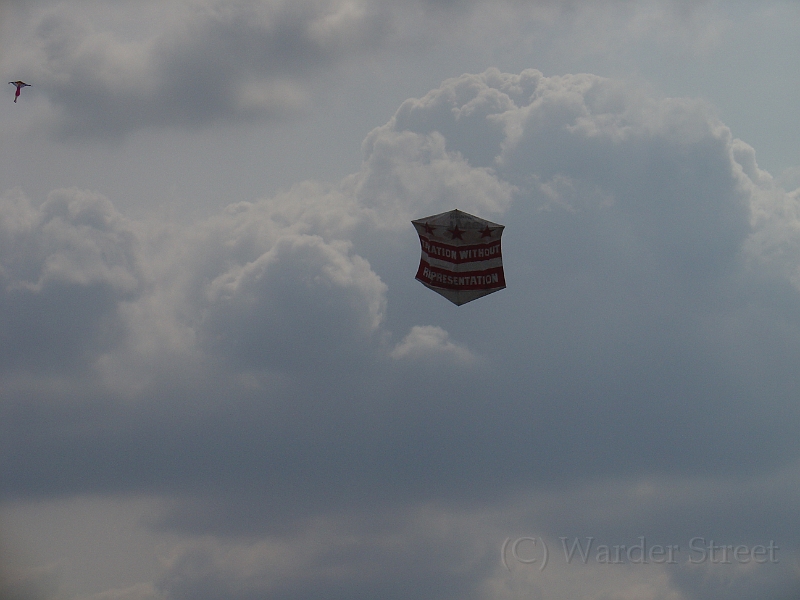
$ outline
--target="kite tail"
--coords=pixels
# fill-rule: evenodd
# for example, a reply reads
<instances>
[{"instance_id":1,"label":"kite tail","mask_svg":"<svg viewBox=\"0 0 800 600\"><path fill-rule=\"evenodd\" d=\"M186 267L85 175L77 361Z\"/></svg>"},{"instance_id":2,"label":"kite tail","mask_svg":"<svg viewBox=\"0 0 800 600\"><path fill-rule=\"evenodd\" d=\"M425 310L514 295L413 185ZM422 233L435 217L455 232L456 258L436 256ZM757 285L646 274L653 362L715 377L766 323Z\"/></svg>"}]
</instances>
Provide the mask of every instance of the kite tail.
<instances>
[{"instance_id":1,"label":"kite tail","mask_svg":"<svg viewBox=\"0 0 800 600\"><path fill-rule=\"evenodd\" d=\"M15 95L14 101L15 103L17 102L17 98L19 97L21 92L20 88L17 88Z\"/></svg>"}]
</instances>

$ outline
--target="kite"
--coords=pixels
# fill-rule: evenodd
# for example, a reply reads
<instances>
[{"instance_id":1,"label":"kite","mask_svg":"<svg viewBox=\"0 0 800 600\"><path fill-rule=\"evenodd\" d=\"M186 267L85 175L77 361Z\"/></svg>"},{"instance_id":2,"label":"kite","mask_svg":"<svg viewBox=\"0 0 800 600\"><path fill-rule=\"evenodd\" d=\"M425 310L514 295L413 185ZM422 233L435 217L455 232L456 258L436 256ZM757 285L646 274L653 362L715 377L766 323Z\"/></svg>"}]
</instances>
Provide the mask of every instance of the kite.
<instances>
[{"instance_id":1,"label":"kite","mask_svg":"<svg viewBox=\"0 0 800 600\"><path fill-rule=\"evenodd\" d=\"M15 82L9 82L9 84L12 84L16 86L16 91L14 99L14 103L18 102L17 101L17 99L20 95L22 87L28 87L32 84L28 84L22 81L17 81Z\"/></svg>"},{"instance_id":2,"label":"kite","mask_svg":"<svg viewBox=\"0 0 800 600\"><path fill-rule=\"evenodd\" d=\"M419 236L422 254L416 279L458 306L505 288L505 282L502 264L501 237L504 226L473 216L458 209L412 221Z\"/></svg>"}]
</instances>

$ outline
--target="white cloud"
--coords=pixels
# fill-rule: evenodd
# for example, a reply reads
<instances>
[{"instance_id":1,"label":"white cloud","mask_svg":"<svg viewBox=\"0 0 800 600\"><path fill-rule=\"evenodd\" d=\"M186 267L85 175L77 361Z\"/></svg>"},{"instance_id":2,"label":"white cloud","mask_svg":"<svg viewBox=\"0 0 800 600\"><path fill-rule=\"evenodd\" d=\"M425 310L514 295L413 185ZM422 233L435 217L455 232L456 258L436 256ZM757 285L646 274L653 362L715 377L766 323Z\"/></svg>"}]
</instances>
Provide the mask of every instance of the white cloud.
<instances>
[{"instance_id":1,"label":"white cloud","mask_svg":"<svg viewBox=\"0 0 800 600\"><path fill-rule=\"evenodd\" d=\"M421 359L433 357L450 357L457 362L470 363L476 359L469 350L450 341L448 332L437 326L414 326L401 342L391 351L391 357L398 359L408 358Z\"/></svg>"},{"instance_id":2,"label":"white cloud","mask_svg":"<svg viewBox=\"0 0 800 600\"><path fill-rule=\"evenodd\" d=\"M663 570L604 572L602 593L589 587L598 572L585 569L572 580L504 582L497 559L505 528L516 522L557 540L560 528L635 539L640 525L665 535L687 521L752 541L756 499L714 481L701 493L685 482L717 472L770 491L760 531L782 533L796 489L767 486L753 475L795 462L799 291L789 283L796 272L796 200L756 166L754 150L734 137L703 101L654 97L593 74L546 77L534 70L509 75L493 70L448 80L423 98L405 101L390 122L367 135L362 169L334 185L305 182L264 200L234 203L218 215L182 227L126 220L100 195L73 190L57 192L39 208L12 194L0 208L7 348L3 369L22 364L33 377L60 363L63 378L103 382L74 405L63 387L14 385L2 434L11 454L3 475L12 496L123 492L174 495L175 509L155 526L182 536L157 583L107 593L183 597L321 596L332 589L344 597L392 597L400 580L439 598L517 597L535 583L543 596L596 597L701 598L709 579ZM409 219L455 205L503 221L507 292L455 309L412 281L418 250ZM478 525L454 515L464 505L477 506ZM423 513L434 504L433 517L395 523L392 516ZM743 591L766 576L736 571ZM529 508L496 513L516 497ZM797 577L781 570L780 586L793 586ZM68 313L80 326L59 330ZM40 362L24 357L25 342ZM24 291L26 303L8 299Z\"/></svg>"},{"instance_id":3,"label":"white cloud","mask_svg":"<svg viewBox=\"0 0 800 600\"><path fill-rule=\"evenodd\" d=\"M265 366L275 361L281 364L303 364L310 359L319 360L348 348L376 330L383 318L386 286L370 268L369 263L358 255L351 255L349 245L341 241L326 243L316 235L280 238L273 248L250 263L233 266L208 284L206 291L207 304L204 308L204 329L210 337L209 343L224 356L233 357Z\"/></svg>"},{"instance_id":4,"label":"white cloud","mask_svg":"<svg viewBox=\"0 0 800 600\"><path fill-rule=\"evenodd\" d=\"M455 205L466 211L499 214L510 202L514 187L498 179L491 168L472 167L460 154L446 151L444 138L437 131L424 135L394 129L391 124L372 132L364 143L366 156L364 167L357 180L355 193L362 205L373 212L377 221L385 226L397 228L423 213L437 213Z\"/></svg>"},{"instance_id":5,"label":"white cloud","mask_svg":"<svg viewBox=\"0 0 800 600\"><path fill-rule=\"evenodd\" d=\"M11 214L9 220L16 225L34 220L30 228L12 226L4 232L4 237L12 238L13 250L26 249L24 257L18 254L6 257L7 263L11 268L20 267L23 272L27 269L21 265L27 263L39 272L21 274L8 284L7 290L21 288L40 294L46 286L61 284L87 286L97 283L104 283L122 296L135 294L141 284L137 271L137 252L138 241L136 233L108 200L100 195L73 189L53 191L32 218L33 208L23 199L17 198L16 202L5 204L9 212L18 210L24 214ZM25 240L17 239L26 235L33 239ZM25 275L34 276L28 281ZM33 266L28 261L40 263Z\"/></svg>"},{"instance_id":6,"label":"white cloud","mask_svg":"<svg viewBox=\"0 0 800 600\"><path fill-rule=\"evenodd\" d=\"M70 600L167 600L167 596L155 589L151 583L140 583L128 587L108 590L103 591L95 594L77 596Z\"/></svg>"},{"instance_id":7,"label":"white cloud","mask_svg":"<svg viewBox=\"0 0 800 600\"><path fill-rule=\"evenodd\" d=\"M119 214L107 199L99 195L73 189L53 191L39 208L35 208L21 193L13 193L0 201L0 246L3 250L0 266L2 321L3 368L57 369L66 365L71 369L89 362L96 347L111 348L120 342L124 329L118 310L120 303L132 301L140 295L145 283L141 262L138 233L132 223Z\"/></svg>"},{"instance_id":8,"label":"white cloud","mask_svg":"<svg viewBox=\"0 0 800 600\"><path fill-rule=\"evenodd\" d=\"M418 0L398 4L380 0L306 0L293 2L241 0L194 0L179 2L98 3L87 0L66 3L55 0L12 11L5 37L10 49L3 61L6 70L23 73L36 84L28 92L31 98L46 99L35 127L47 121L51 131L63 139L118 139L137 130L162 128L199 129L218 123L247 123L309 115L311 110L324 110L330 100L330 91L349 69L381 71L373 62L395 54L417 60L418 53L449 43L477 46L504 38L535 38L522 46L541 45L555 54L584 58L603 50L617 54L641 41L659 39L664 46L681 45L691 56L708 54L725 30L725 22L707 4L687 10L685 2L613 3L575 3L498 1L486 3ZM474 64L487 64L483 55ZM554 32L570 40L563 43Z\"/></svg>"},{"instance_id":9,"label":"white cloud","mask_svg":"<svg viewBox=\"0 0 800 600\"><path fill-rule=\"evenodd\" d=\"M477 597L473 585L487 570L487 543L468 535L482 527L469 520L467 514L448 514L435 508L421 508L394 515L382 514L367 515L364 520L347 516L315 519L291 534L252 541L242 540L196 539L175 548L168 560L158 586L171 598L211 598L215 597L244 598L267 595L276 598L288 598L299 593L306 597L331 597L368 598L377 594L389 598L401 598L411 593L447 598ZM373 527L379 520L385 522L381 528ZM413 580L405 579L414 572Z\"/></svg>"},{"instance_id":10,"label":"white cloud","mask_svg":"<svg viewBox=\"0 0 800 600\"><path fill-rule=\"evenodd\" d=\"M309 109L309 74L338 63L353 54L361 54L378 43L385 27L379 4L333 0L326 2L271 2L198 0L184 3L137 3L134 16L129 5L97 10L93 3L55 3L43 11L31 11L22 22L28 37L24 51L15 55L13 70L27 73L51 104L54 129L61 137L118 137L137 129L168 126L197 128L218 121L252 120L273 116L285 116ZM144 24L130 26L127 21Z\"/></svg>"}]
</instances>

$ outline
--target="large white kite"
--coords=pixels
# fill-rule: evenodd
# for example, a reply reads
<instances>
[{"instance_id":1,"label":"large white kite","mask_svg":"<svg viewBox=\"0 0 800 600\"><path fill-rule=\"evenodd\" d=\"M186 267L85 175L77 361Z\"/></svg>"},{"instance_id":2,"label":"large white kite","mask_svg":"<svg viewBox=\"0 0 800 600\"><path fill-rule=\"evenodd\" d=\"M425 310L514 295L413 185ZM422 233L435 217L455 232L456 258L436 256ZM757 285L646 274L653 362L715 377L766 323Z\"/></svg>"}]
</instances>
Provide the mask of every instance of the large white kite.
<instances>
[{"instance_id":1,"label":"large white kite","mask_svg":"<svg viewBox=\"0 0 800 600\"><path fill-rule=\"evenodd\" d=\"M502 265L501 238L504 226L474 216L459 210L452 211L412 221L419 235L422 254L416 279L455 304L461 305L506 287Z\"/></svg>"}]
</instances>

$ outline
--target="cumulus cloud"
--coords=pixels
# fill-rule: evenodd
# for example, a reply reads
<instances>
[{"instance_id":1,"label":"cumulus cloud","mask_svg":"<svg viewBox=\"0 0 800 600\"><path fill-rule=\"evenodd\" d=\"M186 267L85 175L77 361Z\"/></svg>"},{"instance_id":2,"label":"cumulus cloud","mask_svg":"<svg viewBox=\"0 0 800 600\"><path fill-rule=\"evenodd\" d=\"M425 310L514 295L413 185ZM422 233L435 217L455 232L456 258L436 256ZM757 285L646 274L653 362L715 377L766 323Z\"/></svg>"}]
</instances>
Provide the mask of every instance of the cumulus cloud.
<instances>
[{"instance_id":1,"label":"cumulus cloud","mask_svg":"<svg viewBox=\"0 0 800 600\"><path fill-rule=\"evenodd\" d=\"M316 519L291 535L254 541L197 539L177 548L169 558L158 586L171 598L210 598L219 597L244 598L267 595L277 598L290 598L299 593L305 597L331 597L366 598L370 597L403 598L412 593L443 598L477 597L474 586L492 567L494 556L489 554L487 544L469 535L481 526L469 522L466 514L446 515L435 509L411 510L393 517L376 529L375 524L385 516L374 515L362 521L351 519Z\"/></svg>"},{"instance_id":2,"label":"cumulus cloud","mask_svg":"<svg viewBox=\"0 0 800 600\"><path fill-rule=\"evenodd\" d=\"M441 356L448 356L459 362L469 363L474 360L474 356L466 349L450 341L448 332L437 326L414 326L408 334L391 352L391 356L398 359L405 358L419 358Z\"/></svg>"},{"instance_id":3,"label":"cumulus cloud","mask_svg":"<svg viewBox=\"0 0 800 600\"><path fill-rule=\"evenodd\" d=\"M156 590L152 584L148 583L140 583L128 587L102 591L91 595L77 597L75 600L166 600L167 596Z\"/></svg>"},{"instance_id":4,"label":"cumulus cloud","mask_svg":"<svg viewBox=\"0 0 800 600\"><path fill-rule=\"evenodd\" d=\"M613 81L588 74L546 78L532 69L515 76L491 70L448 80L421 99L405 101L391 121L368 135L362 169L334 186L306 183L266 200L233 204L222 214L184 228L147 229L124 220L106 200L83 192L58 192L36 211L22 200L6 201L4 228L6 295L26 294L28 321L8 318L8 367L25 347L52 334L66 361L66 348L83 345L124 395L125 371L152 377L147 393L159 396L159 381L171 381L169 364L194 363L189 381L198 386L211 372L218 383L250 373L264 393L262 374L301 371L322 386L328 369L356 369L350 383L365 386L372 376L386 381L407 372L402 360L423 355L451 356L451 367L480 354L485 371L475 377L494 379L509 412L557 426L532 425L547 440L574 417L577 429L595 423L600 440L646 421L650 426L626 439L632 447L675 411L690 410L696 417L667 435L696 435L726 403L737 408L723 415L721 435L704 441L706 468L726 462L717 450L727 428L742 428L766 385L774 399L790 397L796 378L761 340L774 339L793 352L790 330L777 329L798 302L783 271L759 274L750 269L751 261L780 254L792 266L792 252L767 251L767 228L784 227L795 200L755 167L751 149L735 138L706 105L692 100L650 98ZM508 293L456 312L440 312L440 324L418 327L419 312L428 313L430 295L411 280L416 252L407 218L451 208L457 200L461 208L507 218ZM75 313L65 334L41 316L49 311L35 303L56 287L63 292L59 309ZM783 298L785 312L777 321L758 306L765 289ZM574 469L619 468L609 451ZM697 466L687 448L678 450L669 468ZM522 440L515 421L506 451ZM750 427L779 427L777 421L752 420ZM402 385L385 394L385 403L404 394ZM780 454L764 447L761 456L779 462ZM574 416L569 408L578 397L584 410ZM67 301L73 291L82 303L76 309ZM404 339L391 341L392 331L409 332ZM769 384L758 374L761 367L771 373ZM707 409L697 413L689 407L697 401ZM26 324L14 338L12 323ZM520 462L516 477L528 478ZM609 405L625 416L612 418ZM459 384L470 390L469 374ZM419 291L412 301L406 289Z\"/></svg>"},{"instance_id":5,"label":"cumulus cloud","mask_svg":"<svg viewBox=\"0 0 800 600\"><path fill-rule=\"evenodd\" d=\"M250 0L223 2L201 0L178 4L141 3L133 16L125 8L96 10L91 4L55 4L42 11L29 12L27 50L17 55L14 68L29 73L52 106L55 132L64 137L116 137L143 127L177 126L194 128L221 120L232 121L289 115L308 109L310 100L307 75L342 61L349 55L361 53L377 44L387 27L379 5L368 2L254 2Z\"/></svg>"},{"instance_id":6,"label":"cumulus cloud","mask_svg":"<svg viewBox=\"0 0 800 600\"><path fill-rule=\"evenodd\" d=\"M498 179L492 169L471 166L460 153L447 152L444 138L437 130L423 135L400 129L391 122L385 127L372 132L364 143L365 165L357 180L355 193L364 209L373 210L378 221L395 228L424 212L436 212L455 204L467 211L497 214L509 204L514 187Z\"/></svg>"},{"instance_id":7,"label":"cumulus cloud","mask_svg":"<svg viewBox=\"0 0 800 600\"><path fill-rule=\"evenodd\" d=\"M733 499L730 480L762 485L757 475L795 465L800 450L795 430L800 298L796 284L796 194L783 191L756 163L753 149L735 138L707 104L687 98L653 98L618 82L587 74L546 77L534 69L510 75L494 69L445 81L428 95L404 102L389 122L366 136L362 169L332 186L306 182L268 199L231 204L223 213L184 227L131 223L97 194L59 191L39 208L11 195L2 206L3 276L9 346L2 368L23 364L34 374L56 360L24 361L19 349L28 343L36 356L46 356L44 338L56 339L57 359L67 365L67 348L82 347L65 377L83 377L90 361L109 371L103 394L91 397L104 416L91 419L65 401L46 423L22 417L30 407L49 406L61 397L55 388L31 398L18 386L4 431L6 494L18 497L97 491L171 494L176 504L155 527L188 536L171 556L153 590L169 598L322 595L332 589L343 597L407 596L397 581L437 597L519 597L521 590L498 579L497 550L511 524L536 525L548 539L594 529L635 538L647 528L665 534L681 524L686 506L666 498L672 489L690 497L692 479L709 483L690 511L718 519L694 524L756 542L756 535L736 525L753 512L752 498L720 514L719 498ZM506 292L455 309L412 281L418 250L409 219L455 207L505 222ZM665 568L608 577L637 597L700 598L711 581L704 573L673 574ZM796 489L774 489L760 535L778 535ZM51 307L76 314L80 327L66 330L47 318ZM124 374L138 370L157 374L142 388L129 388ZM393 514L422 514L433 505L435 518L384 524ZM482 527L448 520L466 505ZM584 575L570 597L595 597ZM779 593L796 584L796 575L782 570ZM587 491L587 480L614 493ZM440 554L463 541L456 555ZM624 529L626 518L644 530Z\"/></svg>"},{"instance_id":8,"label":"cumulus cloud","mask_svg":"<svg viewBox=\"0 0 800 600\"><path fill-rule=\"evenodd\" d=\"M114 209L110 201L100 195L71 189L54 191L40 207L36 208L20 193L13 193L0 200L0 246L3 250L0 266L0 280L2 284L2 369L43 369L80 368L96 348L114 348L125 331L118 309L121 303L133 301L142 293L145 281L139 254L139 237L135 227Z\"/></svg>"},{"instance_id":9,"label":"cumulus cloud","mask_svg":"<svg viewBox=\"0 0 800 600\"><path fill-rule=\"evenodd\" d=\"M337 352L345 352L363 336L375 331L383 318L386 287L362 257L350 253L348 245L340 240L327 245L321 238L313 236L280 239L271 250L247 265L236 265L210 282L206 295L208 303L204 317L204 326L210 338L209 342L222 355L236 358L257 365L274 362L287 365L303 364L309 360L320 360Z\"/></svg>"},{"instance_id":10,"label":"cumulus cloud","mask_svg":"<svg viewBox=\"0 0 800 600\"><path fill-rule=\"evenodd\" d=\"M489 3L417 0L400 4L379 0L306 0L293 2L241 0L193 0L185 2L96 3L52 0L23 9L21 4L8 9L13 25L4 36L15 44L3 61L6 71L25 73L36 84L26 91L31 99L44 99L38 127L47 119L49 131L62 139L89 138L118 139L137 130L168 127L198 129L217 123L250 123L267 119L286 119L325 105L341 73L355 60L389 54L409 54L457 37L488 39L524 23L535 28L544 41L550 29L573 31L570 48L561 48L562 53L595 54L599 48L626 46L657 35L673 43L677 35L685 47L713 47L721 26L701 9L687 10L684 2L657 2L635 7L625 3L576 3L496 1ZM625 27L612 26L618 19L626 23ZM609 27L596 27L600 20Z\"/></svg>"}]
</instances>

